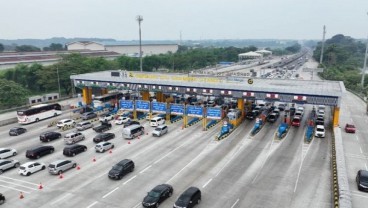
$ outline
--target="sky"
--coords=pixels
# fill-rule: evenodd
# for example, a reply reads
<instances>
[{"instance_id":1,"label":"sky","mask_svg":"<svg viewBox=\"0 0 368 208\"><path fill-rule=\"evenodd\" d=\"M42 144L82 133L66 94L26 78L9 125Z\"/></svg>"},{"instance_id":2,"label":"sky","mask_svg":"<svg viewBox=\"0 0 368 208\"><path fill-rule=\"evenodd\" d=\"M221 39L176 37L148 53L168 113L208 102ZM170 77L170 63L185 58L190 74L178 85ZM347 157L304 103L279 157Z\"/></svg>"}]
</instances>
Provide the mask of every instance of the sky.
<instances>
[{"instance_id":1,"label":"sky","mask_svg":"<svg viewBox=\"0 0 368 208\"><path fill-rule=\"evenodd\" d=\"M355 38L368 38L368 0L0 0L0 39L18 39L29 38L42 39L56 37L113 38L119 40L139 40L137 15L142 15L144 20L141 25L143 40L179 40L181 32L183 40L230 39L322 39L323 25L326 25L326 39L340 33Z\"/></svg>"}]
</instances>

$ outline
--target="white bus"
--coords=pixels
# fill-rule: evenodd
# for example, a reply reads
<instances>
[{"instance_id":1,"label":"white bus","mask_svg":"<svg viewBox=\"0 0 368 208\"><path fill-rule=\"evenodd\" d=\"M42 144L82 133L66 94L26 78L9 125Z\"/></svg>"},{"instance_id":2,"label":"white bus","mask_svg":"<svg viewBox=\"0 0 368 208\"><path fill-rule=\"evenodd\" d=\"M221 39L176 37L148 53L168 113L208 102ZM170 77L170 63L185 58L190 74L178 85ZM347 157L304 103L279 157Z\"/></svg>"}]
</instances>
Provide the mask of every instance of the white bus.
<instances>
[{"instance_id":1,"label":"white bus","mask_svg":"<svg viewBox=\"0 0 368 208\"><path fill-rule=\"evenodd\" d=\"M18 123L23 124L27 124L48 118L60 115L62 113L60 104L56 103L52 104L41 104L30 107L29 109L19 110L17 112Z\"/></svg>"},{"instance_id":2,"label":"white bus","mask_svg":"<svg viewBox=\"0 0 368 208\"><path fill-rule=\"evenodd\" d=\"M100 96L96 96L93 100L93 106L94 108L105 107L105 104L111 104L115 105L118 101L124 97L124 93L120 92L115 92L117 93L111 93Z\"/></svg>"}]
</instances>

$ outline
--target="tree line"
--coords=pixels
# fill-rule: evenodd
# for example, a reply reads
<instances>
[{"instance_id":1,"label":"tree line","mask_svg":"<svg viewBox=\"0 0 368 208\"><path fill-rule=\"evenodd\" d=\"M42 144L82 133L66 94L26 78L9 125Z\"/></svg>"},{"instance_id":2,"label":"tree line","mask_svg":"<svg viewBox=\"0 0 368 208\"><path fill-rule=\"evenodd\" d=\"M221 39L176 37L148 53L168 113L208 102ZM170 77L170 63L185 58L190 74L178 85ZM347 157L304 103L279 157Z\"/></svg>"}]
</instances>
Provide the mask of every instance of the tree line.
<instances>
[{"instance_id":1,"label":"tree line","mask_svg":"<svg viewBox=\"0 0 368 208\"><path fill-rule=\"evenodd\" d=\"M58 81L57 77L59 77L62 95L70 95L72 88L70 77L73 74L79 74L109 70L115 70L120 69L132 71L139 70L139 59L134 57L121 56L113 60L107 60L101 57L87 57L77 53L65 55L61 55L61 60L57 63L49 66L45 66L38 64L25 65L21 63L12 69L0 71L0 91L3 93L0 99L0 109L11 107L18 105L25 104L27 97L34 95L58 91ZM172 72L183 72L215 65L221 61L238 62L238 54L257 50L256 46L251 46L243 48L230 47L222 48L189 48L181 45L176 53L172 53L148 56L143 58L143 70L148 72L155 71L161 68L168 69ZM300 46L292 46L290 49L283 49L283 54L293 53L293 50L300 50ZM15 99L5 99L12 96ZM274 49L280 51L281 49ZM11 91L8 90L11 87Z\"/></svg>"}]
</instances>

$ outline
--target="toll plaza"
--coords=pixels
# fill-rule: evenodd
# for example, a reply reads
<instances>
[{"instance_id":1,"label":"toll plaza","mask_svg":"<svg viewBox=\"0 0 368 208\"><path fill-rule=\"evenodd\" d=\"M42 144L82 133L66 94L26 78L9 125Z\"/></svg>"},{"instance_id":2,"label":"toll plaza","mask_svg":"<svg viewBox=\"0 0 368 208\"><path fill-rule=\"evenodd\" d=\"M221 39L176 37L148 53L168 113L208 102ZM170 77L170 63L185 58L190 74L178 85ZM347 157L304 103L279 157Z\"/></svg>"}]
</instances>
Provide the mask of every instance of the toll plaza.
<instances>
[{"instance_id":1,"label":"toll plaza","mask_svg":"<svg viewBox=\"0 0 368 208\"><path fill-rule=\"evenodd\" d=\"M333 125L338 127L341 97L345 90L343 82L339 81L286 80L278 79L263 79L238 77L234 76L224 77L218 77L215 75L208 76L194 77L189 74L137 72L119 70L117 71L105 71L85 74L73 75L70 77L75 86L82 89L84 103L88 104L92 101L91 94L91 88L101 88L105 94L109 90L131 90L134 92L139 92L142 96L142 100L138 101L122 101L120 107L135 112L135 118L137 117L136 112L148 113L157 112L165 113L164 103L166 103L166 120L171 120L172 116L183 116L183 124L186 128L192 122L199 120L203 120L204 129L213 120L219 120L218 113L224 114L221 111L210 108L205 109L182 104L172 103L173 99L172 94L188 94L197 95L210 94L217 97L229 97L237 99L237 109L231 113L228 121L231 125L238 126L243 119L247 109L244 100L270 100L290 103L297 102L315 105L325 105L333 107ZM149 92L156 92L157 103L149 103Z\"/></svg>"}]
</instances>

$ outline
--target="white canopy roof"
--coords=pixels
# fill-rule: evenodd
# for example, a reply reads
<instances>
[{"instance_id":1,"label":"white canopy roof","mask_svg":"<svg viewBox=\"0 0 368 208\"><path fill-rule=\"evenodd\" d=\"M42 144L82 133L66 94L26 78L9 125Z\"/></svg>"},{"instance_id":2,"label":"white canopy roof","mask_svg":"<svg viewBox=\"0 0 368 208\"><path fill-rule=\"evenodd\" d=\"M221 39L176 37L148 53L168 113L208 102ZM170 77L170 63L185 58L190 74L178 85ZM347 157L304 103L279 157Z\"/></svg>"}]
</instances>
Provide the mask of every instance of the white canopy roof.
<instances>
[{"instance_id":1,"label":"white canopy roof","mask_svg":"<svg viewBox=\"0 0 368 208\"><path fill-rule=\"evenodd\" d=\"M262 57L262 54L261 54L251 51L252 52L242 53L237 56L242 57Z\"/></svg>"},{"instance_id":2,"label":"white canopy roof","mask_svg":"<svg viewBox=\"0 0 368 208\"><path fill-rule=\"evenodd\" d=\"M267 50L261 49L263 50L259 50L255 52L257 53L266 54L272 54L272 52Z\"/></svg>"}]
</instances>

